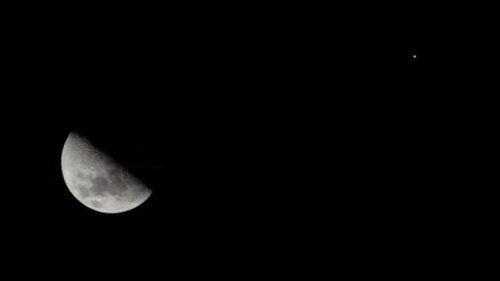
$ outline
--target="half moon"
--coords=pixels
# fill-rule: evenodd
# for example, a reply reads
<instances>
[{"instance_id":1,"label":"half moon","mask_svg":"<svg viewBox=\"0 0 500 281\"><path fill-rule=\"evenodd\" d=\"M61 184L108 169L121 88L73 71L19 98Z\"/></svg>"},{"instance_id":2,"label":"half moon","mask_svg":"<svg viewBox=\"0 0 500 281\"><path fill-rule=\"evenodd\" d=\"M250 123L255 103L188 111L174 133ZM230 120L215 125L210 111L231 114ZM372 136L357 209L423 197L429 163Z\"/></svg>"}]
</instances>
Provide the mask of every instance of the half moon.
<instances>
[{"instance_id":1,"label":"half moon","mask_svg":"<svg viewBox=\"0 0 500 281\"><path fill-rule=\"evenodd\" d=\"M61 158L62 173L67 186L76 199L89 208L102 213L119 213L131 210L139 206L149 198L152 192L149 188L125 169L109 156L95 148L87 139L75 133L70 133L64 145Z\"/></svg>"}]
</instances>

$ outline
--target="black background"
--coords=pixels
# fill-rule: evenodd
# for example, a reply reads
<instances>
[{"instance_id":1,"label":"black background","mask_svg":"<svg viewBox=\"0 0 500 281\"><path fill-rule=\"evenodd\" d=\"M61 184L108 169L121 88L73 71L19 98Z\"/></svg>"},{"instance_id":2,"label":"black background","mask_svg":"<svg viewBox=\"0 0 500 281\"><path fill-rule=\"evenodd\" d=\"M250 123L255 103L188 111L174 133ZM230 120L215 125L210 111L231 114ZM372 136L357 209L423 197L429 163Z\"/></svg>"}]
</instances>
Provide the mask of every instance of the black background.
<instances>
[{"instance_id":1,"label":"black background","mask_svg":"<svg viewBox=\"0 0 500 281\"><path fill-rule=\"evenodd\" d=\"M46 262L50 265L17 274L59 275L67 280L137 278L148 280L154 275L169 278L230 277L295 274L311 275L314 268L360 264L377 264L382 259L410 273L429 249L429 244L441 239L438 202L446 192L428 181L439 170L439 158L433 152L448 145L440 140L444 121L440 109L446 97L426 91L434 74L425 69L433 57L428 51L430 46L422 21L423 12L409 7L391 7L397 12L374 15L370 7L362 9L308 8L290 5L272 7L174 7L127 9L108 7L87 13L80 8L49 16L30 9L37 17L11 19L4 38L4 86L2 107L5 174L5 238L12 262L32 269ZM94 212L75 200L64 185L60 167L60 156L65 139L71 131L80 132L119 161L151 187L154 195L138 208L122 214L111 215Z\"/></svg>"}]
</instances>

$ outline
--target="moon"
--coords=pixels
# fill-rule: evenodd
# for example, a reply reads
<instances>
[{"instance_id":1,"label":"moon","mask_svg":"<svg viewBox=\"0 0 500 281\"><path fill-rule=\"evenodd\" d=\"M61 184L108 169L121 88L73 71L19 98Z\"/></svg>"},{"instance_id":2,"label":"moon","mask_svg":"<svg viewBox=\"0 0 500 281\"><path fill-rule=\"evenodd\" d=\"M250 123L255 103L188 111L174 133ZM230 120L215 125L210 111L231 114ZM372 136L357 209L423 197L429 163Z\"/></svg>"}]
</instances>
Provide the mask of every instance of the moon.
<instances>
[{"instance_id":1,"label":"moon","mask_svg":"<svg viewBox=\"0 0 500 281\"><path fill-rule=\"evenodd\" d=\"M61 160L62 171L65 182L70 191L77 200L87 207L96 211L104 213L119 213L131 210L137 207L146 201L151 196L152 192L148 187L130 173L113 159L93 146L90 141L76 133L70 133L65 142L62 153Z\"/></svg>"}]
</instances>

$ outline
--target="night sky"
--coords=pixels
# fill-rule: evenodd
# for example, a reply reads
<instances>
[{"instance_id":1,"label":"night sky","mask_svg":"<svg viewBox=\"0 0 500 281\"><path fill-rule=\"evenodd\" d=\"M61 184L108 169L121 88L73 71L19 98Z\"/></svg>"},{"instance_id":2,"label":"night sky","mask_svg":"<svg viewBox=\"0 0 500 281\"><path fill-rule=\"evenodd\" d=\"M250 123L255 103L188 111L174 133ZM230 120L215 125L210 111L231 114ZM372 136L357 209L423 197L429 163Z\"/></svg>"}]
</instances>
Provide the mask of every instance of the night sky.
<instances>
[{"instance_id":1,"label":"night sky","mask_svg":"<svg viewBox=\"0 0 500 281\"><path fill-rule=\"evenodd\" d=\"M424 223L435 203L428 195L432 187L416 188L424 182L422 163L430 154L428 131L439 132L430 121L438 112L430 94L420 92L426 86L429 45L420 26L420 12L405 14L409 7L401 8L395 17L365 17L358 13L340 18L342 11L322 9L321 13L278 7L262 9L269 12L225 12L212 6L209 14L205 8L192 9L129 13L107 12L97 16L69 13L28 22L15 22L4 58L5 63L2 115L4 178L4 242L13 249L8 251L12 264L25 264L25 271L16 271L20 275L29 274L73 280L138 278L144 280L207 278L276 277L291 274L310 276L321 267L348 267L380 258L411 272L411 266L397 257L418 257L428 246ZM136 175L153 190L153 195L140 207L120 215L101 214L85 207L72 196L63 181L60 162L63 143L71 131L80 132Z\"/></svg>"}]
</instances>

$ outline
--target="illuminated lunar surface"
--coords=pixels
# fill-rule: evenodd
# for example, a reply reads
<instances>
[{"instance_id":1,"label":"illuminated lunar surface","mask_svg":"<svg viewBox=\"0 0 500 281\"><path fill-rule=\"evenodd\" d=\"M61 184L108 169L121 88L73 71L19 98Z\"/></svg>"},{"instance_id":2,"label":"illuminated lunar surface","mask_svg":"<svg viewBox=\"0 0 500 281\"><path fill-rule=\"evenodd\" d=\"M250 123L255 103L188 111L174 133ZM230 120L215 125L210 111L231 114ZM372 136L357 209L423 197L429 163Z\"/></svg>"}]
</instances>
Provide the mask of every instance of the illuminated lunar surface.
<instances>
[{"instance_id":1,"label":"illuminated lunar surface","mask_svg":"<svg viewBox=\"0 0 500 281\"><path fill-rule=\"evenodd\" d=\"M61 158L61 163L64 180L71 193L85 206L96 211L104 213L119 213L131 210L137 207L147 200L151 194L151 190L138 179L131 174L113 159L93 146L87 139L72 132L67 138L64 146Z\"/></svg>"}]
</instances>

